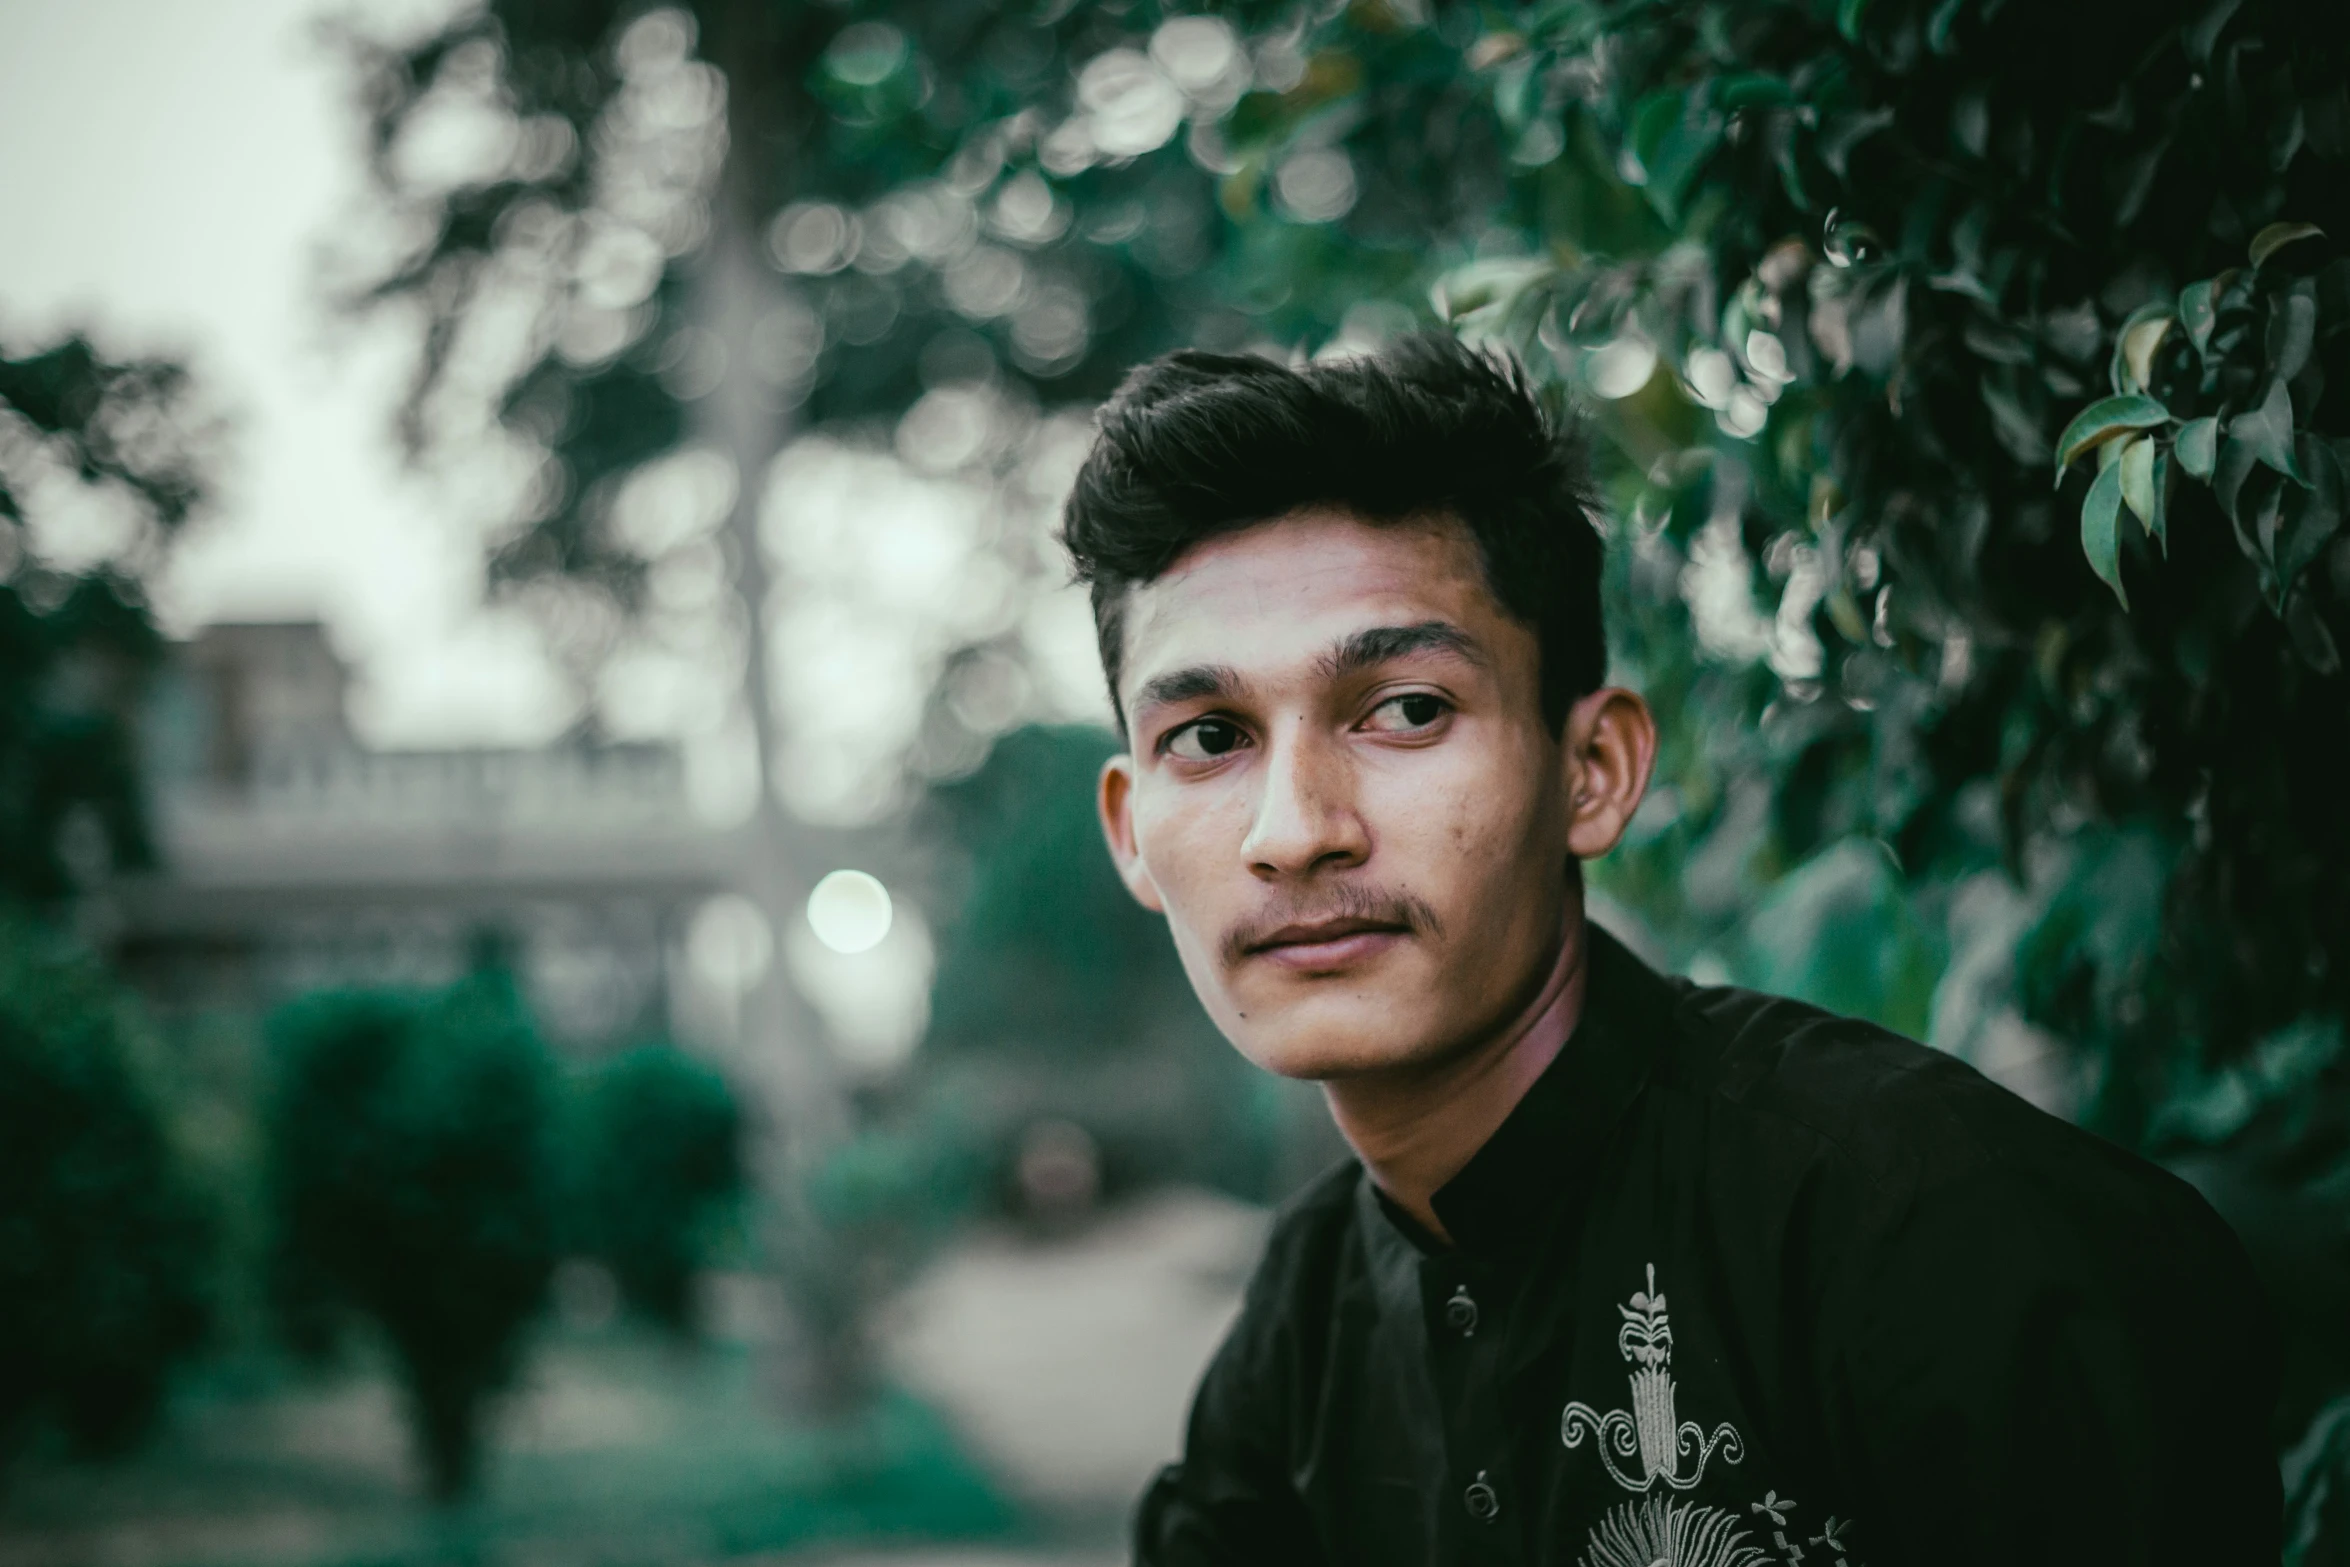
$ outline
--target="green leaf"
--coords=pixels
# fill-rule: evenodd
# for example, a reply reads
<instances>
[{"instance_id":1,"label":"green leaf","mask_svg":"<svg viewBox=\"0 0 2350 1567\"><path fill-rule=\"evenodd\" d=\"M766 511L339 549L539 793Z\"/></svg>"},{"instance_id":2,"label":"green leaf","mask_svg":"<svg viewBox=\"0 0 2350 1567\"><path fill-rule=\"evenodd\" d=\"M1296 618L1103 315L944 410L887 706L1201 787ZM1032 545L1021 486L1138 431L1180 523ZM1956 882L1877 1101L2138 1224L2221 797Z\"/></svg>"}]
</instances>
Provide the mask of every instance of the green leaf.
<instances>
[{"instance_id":1,"label":"green leaf","mask_svg":"<svg viewBox=\"0 0 2350 1567\"><path fill-rule=\"evenodd\" d=\"M2303 143L2306 123L2300 103L2288 95L2270 120L2266 140L2270 169L2281 174L2288 168Z\"/></svg>"},{"instance_id":2,"label":"green leaf","mask_svg":"<svg viewBox=\"0 0 2350 1567\"><path fill-rule=\"evenodd\" d=\"M2170 488L2173 459L2171 452L2163 451L2155 456L2151 481L2152 514L2144 517L2147 531L2167 558L2167 496Z\"/></svg>"},{"instance_id":3,"label":"green leaf","mask_svg":"<svg viewBox=\"0 0 2350 1567\"><path fill-rule=\"evenodd\" d=\"M2174 321L2168 306L2155 304L2139 308L2124 324L2117 336L2109 377L2116 393L2151 391L2152 362Z\"/></svg>"},{"instance_id":4,"label":"green leaf","mask_svg":"<svg viewBox=\"0 0 2350 1567\"><path fill-rule=\"evenodd\" d=\"M2172 146L2171 137L2165 136L2138 153L2122 161L2109 180L2109 188L2117 191L2114 220L2117 227L2126 228L2136 222L2156 184L2163 160Z\"/></svg>"},{"instance_id":5,"label":"green leaf","mask_svg":"<svg viewBox=\"0 0 2350 1567\"><path fill-rule=\"evenodd\" d=\"M2314 279L2303 278L2289 291L2272 299L2264 343L2271 371L2280 381L2290 381L2306 366L2314 343L2318 313Z\"/></svg>"},{"instance_id":6,"label":"green leaf","mask_svg":"<svg viewBox=\"0 0 2350 1567\"><path fill-rule=\"evenodd\" d=\"M1660 91L1646 95L1632 114L1625 145L1634 166L1623 171L1629 183L1645 187L1649 181L1653 162L1661 153L1666 139L1681 120L1685 106L1682 94L1671 91Z\"/></svg>"},{"instance_id":7,"label":"green leaf","mask_svg":"<svg viewBox=\"0 0 2350 1567\"><path fill-rule=\"evenodd\" d=\"M2090 405L2072 420L2059 439L2057 450L2057 480L2060 485L2065 470L2082 455L2120 435L2165 424L2170 417L2166 408L2153 398L2141 395L2125 395L2106 398Z\"/></svg>"},{"instance_id":8,"label":"green leaf","mask_svg":"<svg viewBox=\"0 0 2350 1567\"><path fill-rule=\"evenodd\" d=\"M1503 66L1496 79L1494 91L1496 110L1505 125L1514 130L1522 130L1540 101L1540 95L1536 88L1532 59L1522 57Z\"/></svg>"},{"instance_id":9,"label":"green leaf","mask_svg":"<svg viewBox=\"0 0 2350 1567\"><path fill-rule=\"evenodd\" d=\"M2303 478L2294 460L2293 441L2293 410L2289 393L2283 379L2271 378L2266 395L2258 407L2235 416L2229 423L2229 434L2249 447L2257 459L2279 472L2297 480Z\"/></svg>"},{"instance_id":10,"label":"green leaf","mask_svg":"<svg viewBox=\"0 0 2350 1567\"><path fill-rule=\"evenodd\" d=\"M1643 156L1649 178L1647 189L1652 205L1669 220L1676 217L1685 194L1722 142L1726 122L1720 114L1709 111L1693 111L1675 120L1661 143Z\"/></svg>"},{"instance_id":11,"label":"green leaf","mask_svg":"<svg viewBox=\"0 0 2350 1567\"><path fill-rule=\"evenodd\" d=\"M2179 465L2194 478L2209 482L2213 474L2218 432L2216 418L2207 416L2185 423L2178 433L2175 444Z\"/></svg>"},{"instance_id":12,"label":"green leaf","mask_svg":"<svg viewBox=\"0 0 2350 1567\"><path fill-rule=\"evenodd\" d=\"M1951 35L1965 0L1941 0L1929 18L1927 30L1928 48L1938 55L1950 54Z\"/></svg>"},{"instance_id":13,"label":"green leaf","mask_svg":"<svg viewBox=\"0 0 2350 1567\"><path fill-rule=\"evenodd\" d=\"M2337 320L2350 315L2350 255L2338 255L2320 269L2313 280L2317 285L2321 318ZM2350 99L2350 86L2342 90L2344 98ZM2345 109L2345 119L2350 122L2350 108Z\"/></svg>"},{"instance_id":14,"label":"green leaf","mask_svg":"<svg viewBox=\"0 0 2350 1567\"><path fill-rule=\"evenodd\" d=\"M2320 438L2306 433L2298 438L2300 464L2311 477L2311 487L2288 495L2276 552L2277 591L2280 601L2289 594L2297 577L2319 554L2343 524L2344 480L2335 452Z\"/></svg>"},{"instance_id":15,"label":"green leaf","mask_svg":"<svg viewBox=\"0 0 2350 1567\"><path fill-rule=\"evenodd\" d=\"M2305 592L2291 596L2285 616L2287 627L2299 655L2318 673L2329 676L2338 674L2343 667L2338 646L2317 610L2310 594Z\"/></svg>"},{"instance_id":16,"label":"green leaf","mask_svg":"<svg viewBox=\"0 0 2350 1567\"><path fill-rule=\"evenodd\" d=\"M2115 464L2102 471L2086 496L2081 513L2082 542L2085 554L2096 575L2108 584L2126 612L2128 606L2119 566L2118 516L2122 499L2121 468Z\"/></svg>"},{"instance_id":17,"label":"green leaf","mask_svg":"<svg viewBox=\"0 0 2350 1567\"><path fill-rule=\"evenodd\" d=\"M2249 444L2231 435L2221 443L2211 479L2211 487L2224 512L2240 526L2239 503L2245 487L2259 467L2256 453ZM2248 543L2246 553L2253 553Z\"/></svg>"},{"instance_id":18,"label":"green leaf","mask_svg":"<svg viewBox=\"0 0 2350 1567\"><path fill-rule=\"evenodd\" d=\"M1556 272L1551 264L1541 258L1517 257L1471 262L1440 276L1431 292L1430 303L1439 318L1452 322L1457 328L1477 324L1488 326L1505 320L1530 297L1538 298L1543 287Z\"/></svg>"},{"instance_id":19,"label":"green leaf","mask_svg":"<svg viewBox=\"0 0 2350 1567\"><path fill-rule=\"evenodd\" d=\"M2033 464L2048 459L2048 449L2040 422L2010 393L1986 376L1980 383L1981 396L1992 418L1993 434L2003 448L2020 463Z\"/></svg>"},{"instance_id":20,"label":"green leaf","mask_svg":"<svg viewBox=\"0 0 2350 1567\"><path fill-rule=\"evenodd\" d=\"M2249 525L2240 522L2240 531L2249 533L2255 547L2248 553L2263 566L2263 585L2270 595L2272 608L2281 610L2285 597L2274 573L2287 485L2274 474L2260 474L2258 487L2248 486L2259 498L2250 508Z\"/></svg>"},{"instance_id":21,"label":"green leaf","mask_svg":"<svg viewBox=\"0 0 2350 1567\"><path fill-rule=\"evenodd\" d=\"M1839 32L1849 41L1857 42L1871 0L1840 0L1837 22Z\"/></svg>"},{"instance_id":22,"label":"green leaf","mask_svg":"<svg viewBox=\"0 0 2350 1567\"><path fill-rule=\"evenodd\" d=\"M2272 255L2281 248L2304 239L2323 236L2323 230L2312 224L2295 222L2280 222L2267 225L2255 235L2247 250L2253 267L2258 268Z\"/></svg>"},{"instance_id":23,"label":"green leaf","mask_svg":"<svg viewBox=\"0 0 2350 1567\"><path fill-rule=\"evenodd\" d=\"M2178 317L2186 329L2199 357L2207 353L2209 339L2217 319L2213 280L2205 280L2190 285L2181 291L2178 303Z\"/></svg>"},{"instance_id":24,"label":"green leaf","mask_svg":"<svg viewBox=\"0 0 2350 1567\"><path fill-rule=\"evenodd\" d=\"M1822 163L1840 178L1846 177L1851 152L1863 142L1894 123L1895 111L1888 105L1876 109L1842 116L1829 123L1818 138L1815 149Z\"/></svg>"},{"instance_id":25,"label":"green leaf","mask_svg":"<svg viewBox=\"0 0 2350 1567\"><path fill-rule=\"evenodd\" d=\"M2154 491L2154 459L2158 445L2151 436L2140 435L2131 439L2123 449L2117 463L2123 500L2151 536L2156 505Z\"/></svg>"},{"instance_id":26,"label":"green leaf","mask_svg":"<svg viewBox=\"0 0 2350 1567\"><path fill-rule=\"evenodd\" d=\"M2198 69L2208 66L2218 34L2239 6L2242 0L2216 0L2202 16L2182 30L2182 42L2188 58Z\"/></svg>"},{"instance_id":27,"label":"green leaf","mask_svg":"<svg viewBox=\"0 0 2350 1567\"><path fill-rule=\"evenodd\" d=\"M1783 77L1765 73L1744 73L1719 79L1713 84L1713 102L1727 113L1747 108L1784 106L1795 101L1795 95Z\"/></svg>"}]
</instances>

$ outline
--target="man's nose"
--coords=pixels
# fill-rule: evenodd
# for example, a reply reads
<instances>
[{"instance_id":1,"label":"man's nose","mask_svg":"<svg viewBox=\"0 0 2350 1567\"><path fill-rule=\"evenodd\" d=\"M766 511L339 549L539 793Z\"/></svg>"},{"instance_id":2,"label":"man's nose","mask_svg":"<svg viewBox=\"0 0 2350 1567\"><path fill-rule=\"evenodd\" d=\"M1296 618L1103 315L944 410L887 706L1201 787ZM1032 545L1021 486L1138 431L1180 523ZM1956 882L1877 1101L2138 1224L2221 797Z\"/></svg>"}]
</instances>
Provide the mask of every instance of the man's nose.
<instances>
[{"instance_id":1,"label":"man's nose","mask_svg":"<svg viewBox=\"0 0 2350 1567\"><path fill-rule=\"evenodd\" d=\"M1268 879L1301 876L1317 870L1360 864L1370 852L1369 836L1355 803L1353 769L1341 746L1315 734L1311 726L1301 723L1272 738L1260 776L1262 792L1243 850L1253 872Z\"/></svg>"}]
</instances>

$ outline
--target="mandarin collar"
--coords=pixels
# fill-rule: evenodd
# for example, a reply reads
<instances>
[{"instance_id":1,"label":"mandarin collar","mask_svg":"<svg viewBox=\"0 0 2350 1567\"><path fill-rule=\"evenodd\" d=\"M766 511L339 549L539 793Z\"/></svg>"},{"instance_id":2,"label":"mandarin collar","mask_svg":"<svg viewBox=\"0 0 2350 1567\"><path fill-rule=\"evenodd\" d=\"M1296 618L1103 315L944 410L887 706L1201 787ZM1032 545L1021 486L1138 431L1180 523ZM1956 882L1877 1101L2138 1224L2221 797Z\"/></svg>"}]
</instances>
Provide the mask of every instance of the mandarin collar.
<instances>
[{"instance_id":1,"label":"mandarin collar","mask_svg":"<svg viewBox=\"0 0 2350 1567\"><path fill-rule=\"evenodd\" d=\"M1556 1058L1463 1169L1433 1195L1431 1206L1458 1248L1473 1255L1508 1253L1537 1238L1560 1202L1582 1188L1610 1133L1647 1081L1657 1041L1676 1002L1671 987L1596 923L1586 923L1590 946L1584 1013ZM1387 1220L1424 1253L1445 1249L1381 1192L1377 1203Z\"/></svg>"}]
</instances>

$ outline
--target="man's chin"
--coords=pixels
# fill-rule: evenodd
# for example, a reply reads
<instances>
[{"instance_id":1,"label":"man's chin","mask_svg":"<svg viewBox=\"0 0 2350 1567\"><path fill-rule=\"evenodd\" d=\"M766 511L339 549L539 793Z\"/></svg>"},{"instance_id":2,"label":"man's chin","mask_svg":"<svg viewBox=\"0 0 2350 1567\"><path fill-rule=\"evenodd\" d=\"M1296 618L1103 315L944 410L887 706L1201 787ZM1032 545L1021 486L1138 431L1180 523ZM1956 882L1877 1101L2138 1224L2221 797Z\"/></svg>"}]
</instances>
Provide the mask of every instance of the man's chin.
<instances>
[{"instance_id":1,"label":"man's chin","mask_svg":"<svg viewBox=\"0 0 2350 1567\"><path fill-rule=\"evenodd\" d=\"M1326 976L1304 975L1252 958L1238 969L1223 972L1221 994L1210 1007L1227 1039L1256 1065L1279 1076L1310 1081L1324 1081L1409 1067L1442 1049L1427 1042L1443 1033L1443 1022L1432 1002L1441 977L1413 959L1421 954L1417 943L1400 943L1373 954L1351 972Z\"/></svg>"},{"instance_id":2,"label":"man's chin","mask_svg":"<svg viewBox=\"0 0 2350 1567\"><path fill-rule=\"evenodd\" d=\"M1234 1045L1255 1065L1278 1076L1303 1081L1328 1082L1422 1066L1443 1052L1415 1032L1398 1030L1398 1018L1392 1011L1363 1017L1357 1027L1331 1026L1334 1020L1317 1018L1311 1027L1259 1026L1256 1017L1226 1030Z\"/></svg>"}]
</instances>

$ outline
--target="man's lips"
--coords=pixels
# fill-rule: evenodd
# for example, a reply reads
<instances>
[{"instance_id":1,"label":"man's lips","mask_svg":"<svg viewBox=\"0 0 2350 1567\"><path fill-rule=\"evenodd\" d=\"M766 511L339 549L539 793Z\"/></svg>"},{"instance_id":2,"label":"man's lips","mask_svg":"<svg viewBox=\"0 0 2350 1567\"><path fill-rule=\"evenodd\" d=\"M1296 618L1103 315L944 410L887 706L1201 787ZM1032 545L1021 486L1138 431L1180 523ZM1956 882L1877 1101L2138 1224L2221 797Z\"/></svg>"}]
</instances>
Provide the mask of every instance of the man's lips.
<instances>
[{"instance_id":1,"label":"man's lips","mask_svg":"<svg viewBox=\"0 0 2350 1567\"><path fill-rule=\"evenodd\" d=\"M1409 928L1398 923L1358 918L1341 918L1283 926L1250 944L1248 953L1298 971L1324 971L1344 967L1370 956L1409 935Z\"/></svg>"}]
</instances>

